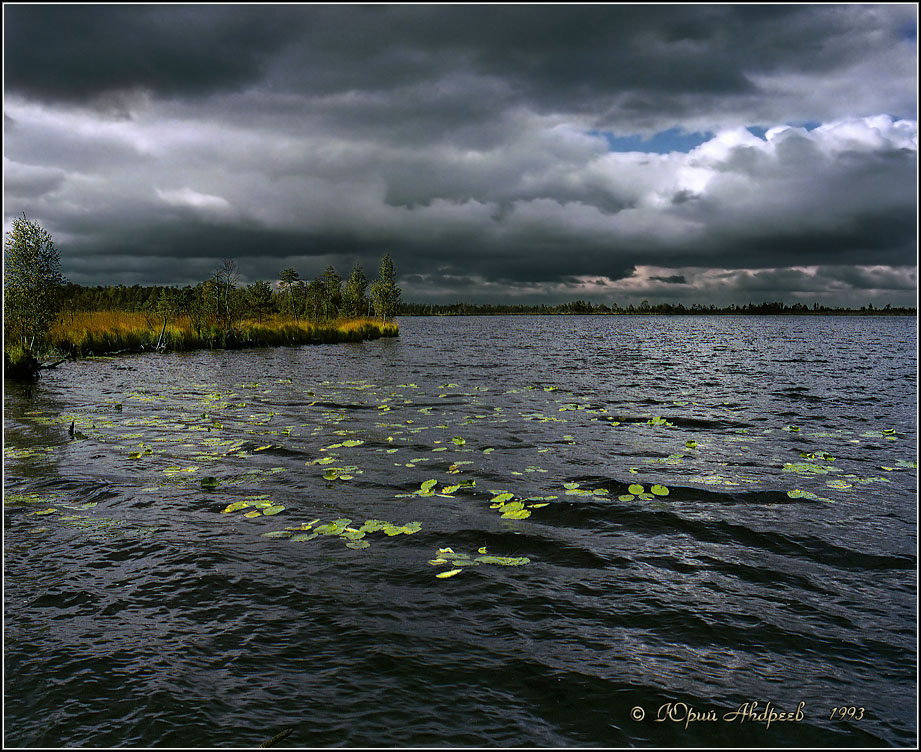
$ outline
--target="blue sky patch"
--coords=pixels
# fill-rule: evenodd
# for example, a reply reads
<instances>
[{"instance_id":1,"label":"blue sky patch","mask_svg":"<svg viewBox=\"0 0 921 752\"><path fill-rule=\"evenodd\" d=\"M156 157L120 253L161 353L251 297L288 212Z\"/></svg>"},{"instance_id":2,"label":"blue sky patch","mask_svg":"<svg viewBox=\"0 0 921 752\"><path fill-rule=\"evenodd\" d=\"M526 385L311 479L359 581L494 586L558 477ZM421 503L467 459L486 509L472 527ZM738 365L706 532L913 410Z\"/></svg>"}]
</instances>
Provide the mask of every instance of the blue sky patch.
<instances>
[{"instance_id":1,"label":"blue sky patch","mask_svg":"<svg viewBox=\"0 0 921 752\"><path fill-rule=\"evenodd\" d=\"M603 137L607 140L610 151L623 152L634 151L663 154L671 152L682 152L686 153L713 137L711 133L687 133L678 128L672 128L645 138L636 134L625 136L618 136L609 131L601 131L597 130L589 131L590 135Z\"/></svg>"}]
</instances>

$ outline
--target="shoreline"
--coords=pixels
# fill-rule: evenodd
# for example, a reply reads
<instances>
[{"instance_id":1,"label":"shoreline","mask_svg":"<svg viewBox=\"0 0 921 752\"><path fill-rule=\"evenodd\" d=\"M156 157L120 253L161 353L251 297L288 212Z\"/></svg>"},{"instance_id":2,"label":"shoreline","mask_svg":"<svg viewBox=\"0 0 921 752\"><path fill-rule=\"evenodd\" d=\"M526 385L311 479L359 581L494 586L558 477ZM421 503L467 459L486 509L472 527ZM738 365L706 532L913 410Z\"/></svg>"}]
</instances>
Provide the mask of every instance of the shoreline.
<instances>
[{"instance_id":1,"label":"shoreline","mask_svg":"<svg viewBox=\"0 0 921 752\"><path fill-rule=\"evenodd\" d=\"M103 320L107 312L82 314L77 325L61 322L52 330L49 342L42 354L50 356L55 362L41 363L30 350L12 348L4 351L4 379L33 380L44 370L54 368L67 360L128 354L191 352L207 350L239 350L253 348L330 344L371 341L382 338L399 336L399 326L395 320L383 321L372 319L341 319L319 323L282 320L265 323L247 322L227 331L211 326L194 329L187 325L167 324L155 328L146 323L141 326L131 326L133 322L86 327Z\"/></svg>"}]
</instances>

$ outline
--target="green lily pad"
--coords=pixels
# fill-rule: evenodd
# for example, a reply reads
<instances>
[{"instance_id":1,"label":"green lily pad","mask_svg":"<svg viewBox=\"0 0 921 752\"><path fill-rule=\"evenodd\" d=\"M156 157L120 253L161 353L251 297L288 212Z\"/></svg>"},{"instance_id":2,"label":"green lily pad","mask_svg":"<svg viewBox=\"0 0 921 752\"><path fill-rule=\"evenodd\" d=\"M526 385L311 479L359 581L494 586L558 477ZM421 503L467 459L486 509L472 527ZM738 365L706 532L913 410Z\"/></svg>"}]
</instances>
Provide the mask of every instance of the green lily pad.
<instances>
[{"instance_id":1,"label":"green lily pad","mask_svg":"<svg viewBox=\"0 0 921 752\"><path fill-rule=\"evenodd\" d=\"M643 485L637 484L632 484L628 487L628 491L630 494L637 495L644 493L645 489Z\"/></svg>"},{"instance_id":2,"label":"green lily pad","mask_svg":"<svg viewBox=\"0 0 921 752\"><path fill-rule=\"evenodd\" d=\"M652 494L659 496L665 496L669 494L669 489L663 485L656 484L652 485L650 490Z\"/></svg>"},{"instance_id":3,"label":"green lily pad","mask_svg":"<svg viewBox=\"0 0 921 752\"><path fill-rule=\"evenodd\" d=\"M621 501L627 502L635 500L635 495L629 494L624 494L626 495L622 495L618 496L618 500Z\"/></svg>"},{"instance_id":4,"label":"green lily pad","mask_svg":"<svg viewBox=\"0 0 921 752\"><path fill-rule=\"evenodd\" d=\"M462 568L456 568L436 574L436 578L449 578L454 576L458 574L463 571Z\"/></svg>"},{"instance_id":5,"label":"green lily pad","mask_svg":"<svg viewBox=\"0 0 921 752\"><path fill-rule=\"evenodd\" d=\"M252 505L249 501L238 501L230 504L225 507L221 512L223 514L231 513L248 507Z\"/></svg>"},{"instance_id":6,"label":"green lily pad","mask_svg":"<svg viewBox=\"0 0 921 752\"><path fill-rule=\"evenodd\" d=\"M530 559L526 557L504 557L488 555L484 556L480 556L475 559L475 562L482 564L491 564L503 566L522 566L530 562Z\"/></svg>"},{"instance_id":7,"label":"green lily pad","mask_svg":"<svg viewBox=\"0 0 921 752\"><path fill-rule=\"evenodd\" d=\"M271 516L285 510L285 507L282 505L272 505L263 509L262 512L264 515Z\"/></svg>"}]
</instances>

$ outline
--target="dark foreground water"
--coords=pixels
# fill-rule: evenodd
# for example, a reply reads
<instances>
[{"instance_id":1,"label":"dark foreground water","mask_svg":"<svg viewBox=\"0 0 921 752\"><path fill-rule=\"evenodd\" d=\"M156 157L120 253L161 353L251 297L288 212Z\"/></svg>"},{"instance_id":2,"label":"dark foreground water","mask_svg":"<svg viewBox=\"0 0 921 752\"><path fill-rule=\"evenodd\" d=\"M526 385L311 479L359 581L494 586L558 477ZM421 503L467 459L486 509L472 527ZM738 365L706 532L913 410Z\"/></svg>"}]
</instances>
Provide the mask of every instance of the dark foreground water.
<instances>
[{"instance_id":1,"label":"dark foreground water","mask_svg":"<svg viewBox=\"0 0 921 752\"><path fill-rule=\"evenodd\" d=\"M670 318L624 317L405 318L399 338L362 344L124 357L63 364L30 389L8 381L4 395L5 744L11 746L246 747L292 728L279 746L913 746L916 740L916 320L904 318Z\"/></svg>"}]
</instances>

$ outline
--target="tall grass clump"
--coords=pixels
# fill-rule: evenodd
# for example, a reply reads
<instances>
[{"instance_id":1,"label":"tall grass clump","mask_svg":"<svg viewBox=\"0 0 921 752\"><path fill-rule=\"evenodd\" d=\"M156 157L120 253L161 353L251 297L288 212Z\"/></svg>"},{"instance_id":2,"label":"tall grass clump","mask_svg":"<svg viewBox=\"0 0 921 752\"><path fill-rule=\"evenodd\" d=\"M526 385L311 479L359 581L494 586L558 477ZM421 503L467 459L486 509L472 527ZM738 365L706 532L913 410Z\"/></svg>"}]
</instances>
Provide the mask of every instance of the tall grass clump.
<instances>
[{"instance_id":1,"label":"tall grass clump","mask_svg":"<svg viewBox=\"0 0 921 752\"><path fill-rule=\"evenodd\" d=\"M225 329L213 321L194 322L187 316L178 316L165 322L145 314L114 311L99 311L67 314L54 325L49 334L49 343L57 350L79 356L96 355L126 351L164 350L171 351L276 346L293 346L318 343L353 342L399 335L399 328L395 322L366 318L339 319L321 322L297 321L292 317L277 315L259 320L245 319L231 329Z\"/></svg>"}]
</instances>

